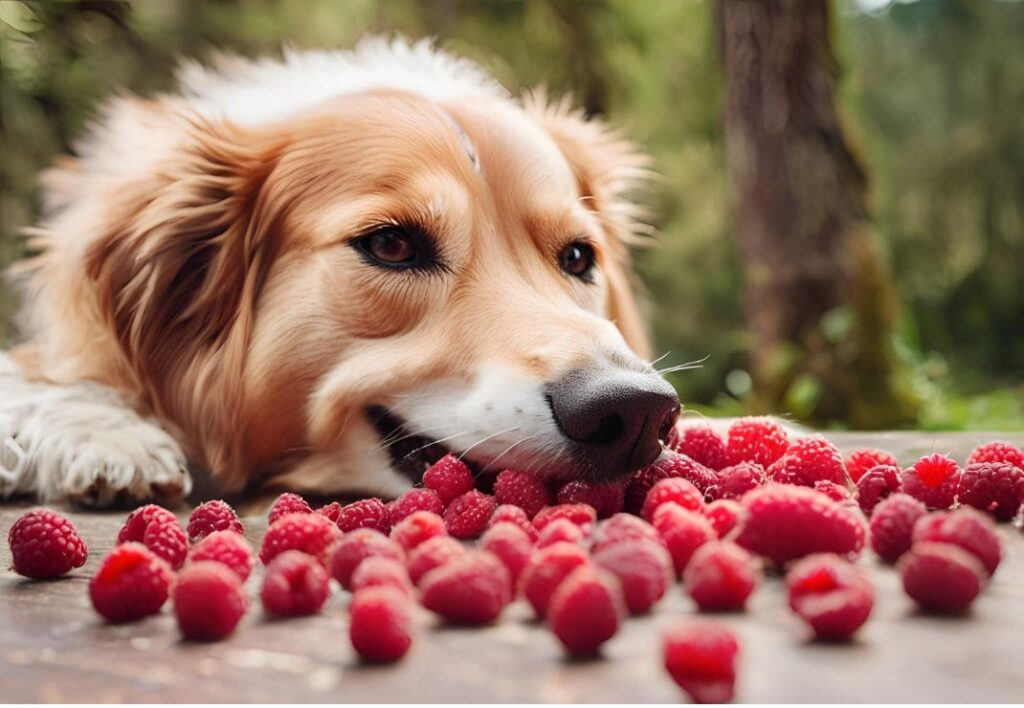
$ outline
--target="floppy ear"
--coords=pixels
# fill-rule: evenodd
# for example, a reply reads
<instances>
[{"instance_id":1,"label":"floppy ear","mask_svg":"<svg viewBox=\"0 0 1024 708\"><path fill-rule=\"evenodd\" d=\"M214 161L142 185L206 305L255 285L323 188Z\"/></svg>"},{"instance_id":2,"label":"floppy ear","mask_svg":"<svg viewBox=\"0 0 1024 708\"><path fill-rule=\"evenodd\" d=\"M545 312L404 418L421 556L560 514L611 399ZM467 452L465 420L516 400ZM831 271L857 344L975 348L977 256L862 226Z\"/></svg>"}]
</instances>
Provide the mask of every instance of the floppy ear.
<instances>
[{"instance_id":1,"label":"floppy ear","mask_svg":"<svg viewBox=\"0 0 1024 708\"><path fill-rule=\"evenodd\" d=\"M604 230L608 241L608 257L603 265L609 289L606 316L616 325L631 348L642 357L650 359L651 347L647 327L639 309L628 247L642 238L648 231L641 219L643 211L635 199L638 189L650 176L649 159L636 145L617 134L601 121L586 118L581 110L574 109L568 96L553 104L548 103L543 92L537 91L524 97L524 109L536 118L552 137L575 172L583 202L593 210Z\"/></svg>"}]
</instances>

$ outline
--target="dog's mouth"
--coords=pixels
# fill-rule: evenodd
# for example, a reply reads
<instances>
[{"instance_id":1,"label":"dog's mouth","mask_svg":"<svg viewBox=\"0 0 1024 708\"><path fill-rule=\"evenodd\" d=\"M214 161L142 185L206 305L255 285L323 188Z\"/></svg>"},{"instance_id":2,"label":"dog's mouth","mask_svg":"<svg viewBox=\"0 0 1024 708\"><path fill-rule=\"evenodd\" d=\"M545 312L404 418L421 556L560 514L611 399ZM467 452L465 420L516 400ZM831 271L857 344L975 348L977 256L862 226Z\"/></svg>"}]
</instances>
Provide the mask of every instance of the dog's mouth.
<instances>
[{"instance_id":1,"label":"dog's mouth","mask_svg":"<svg viewBox=\"0 0 1024 708\"><path fill-rule=\"evenodd\" d=\"M366 409L367 417L376 430L383 446L389 455L393 469L411 480L415 484L421 483L425 470L452 450L436 440L410 431L405 421L383 406L372 406Z\"/></svg>"}]
</instances>

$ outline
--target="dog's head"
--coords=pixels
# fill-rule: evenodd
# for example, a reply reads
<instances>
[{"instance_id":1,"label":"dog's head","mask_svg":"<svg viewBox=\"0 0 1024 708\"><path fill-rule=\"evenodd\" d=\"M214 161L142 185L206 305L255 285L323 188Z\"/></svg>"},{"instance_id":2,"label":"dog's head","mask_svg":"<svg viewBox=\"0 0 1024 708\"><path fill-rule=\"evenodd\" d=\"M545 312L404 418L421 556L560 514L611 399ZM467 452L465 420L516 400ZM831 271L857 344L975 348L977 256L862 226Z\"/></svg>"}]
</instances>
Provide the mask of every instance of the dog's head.
<instances>
[{"instance_id":1,"label":"dog's head","mask_svg":"<svg viewBox=\"0 0 1024 708\"><path fill-rule=\"evenodd\" d=\"M254 127L190 118L186 132L158 171L143 175L120 196L115 225L87 253L89 271L129 369L157 411L179 428L201 458L231 487L242 486L257 472L274 474L290 487L327 493L344 489L396 493L432 459L451 450L481 469L516 468L547 476L610 479L653 461L679 409L674 391L647 363L648 345L631 289L627 242L634 227L628 195L644 164L631 145L562 105L495 98L439 101L396 90L369 90L336 97L285 119Z\"/></svg>"}]
</instances>

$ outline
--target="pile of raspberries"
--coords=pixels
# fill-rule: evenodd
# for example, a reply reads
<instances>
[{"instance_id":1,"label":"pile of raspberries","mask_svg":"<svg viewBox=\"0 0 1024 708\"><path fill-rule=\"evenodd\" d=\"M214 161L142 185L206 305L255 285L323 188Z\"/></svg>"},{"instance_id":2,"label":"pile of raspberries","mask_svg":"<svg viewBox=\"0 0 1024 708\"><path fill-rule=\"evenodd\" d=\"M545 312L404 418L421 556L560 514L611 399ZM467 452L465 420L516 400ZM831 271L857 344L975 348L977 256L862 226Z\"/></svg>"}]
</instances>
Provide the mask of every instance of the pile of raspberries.
<instances>
[{"instance_id":1,"label":"pile of raspberries","mask_svg":"<svg viewBox=\"0 0 1024 708\"><path fill-rule=\"evenodd\" d=\"M410 650L423 608L456 625L485 625L497 622L513 599L523 598L571 656L596 654L630 616L648 613L679 582L699 612L742 612L765 574L784 574L790 607L819 641L846 641L869 619L874 601L873 582L856 561L867 544L884 563L896 565L905 591L924 611L963 615L989 582L1004 553L994 522L1017 518L1024 502L1024 451L1004 443L982 444L961 466L948 456L933 453L902 469L889 453L861 449L845 458L821 435L792 440L774 419L753 417L736 420L724 438L707 427L676 427L661 458L619 485L573 481L554 488L538 477L511 470L501 471L485 491L460 459L447 455L426 471L422 485L388 504L376 498L314 509L297 494L281 494L269 512L269 526L256 553L232 507L219 499L197 506L184 529L173 513L153 504L132 511L89 584L90 602L106 621L125 624L158 613L169 599L184 638L210 642L231 636L251 602L244 586L257 558L265 566L258 598L267 616L288 617L319 613L337 585L348 592L349 635L354 650L367 662L396 662ZM661 638L666 673L696 702L726 702L734 696L740 644L736 634L717 621L688 621ZM85 564L88 549L69 520L50 510L35 509L22 516L9 531L14 571L31 578L53 578Z\"/></svg>"}]
</instances>

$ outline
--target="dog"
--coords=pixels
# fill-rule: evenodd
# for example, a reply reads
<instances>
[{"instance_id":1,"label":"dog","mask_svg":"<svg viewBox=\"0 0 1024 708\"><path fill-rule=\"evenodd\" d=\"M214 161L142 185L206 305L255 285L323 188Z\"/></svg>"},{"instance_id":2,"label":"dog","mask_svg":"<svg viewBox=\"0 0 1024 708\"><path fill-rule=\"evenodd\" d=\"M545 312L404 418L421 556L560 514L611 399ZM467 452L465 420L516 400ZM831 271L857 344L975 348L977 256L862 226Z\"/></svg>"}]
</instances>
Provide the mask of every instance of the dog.
<instances>
[{"instance_id":1,"label":"dog","mask_svg":"<svg viewBox=\"0 0 1024 708\"><path fill-rule=\"evenodd\" d=\"M554 479L612 480L655 460L680 409L675 390L652 368L647 335L634 290L628 249L644 230L634 198L650 172L645 155L607 126L537 91L517 100L476 64L440 51L431 43L369 37L350 51L286 51L279 61L222 57L210 67L186 63L178 74L178 91L148 100L124 95L108 101L76 150L42 175L42 219L29 233L34 255L13 269L23 296L23 342L0 360L0 493L62 497L93 506L182 499L191 489L189 467L207 469L223 494L268 487L320 495L353 493L396 496L417 482L428 464L447 452L457 454L481 474L510 467Z\"/></svg>"}]
</instances>

